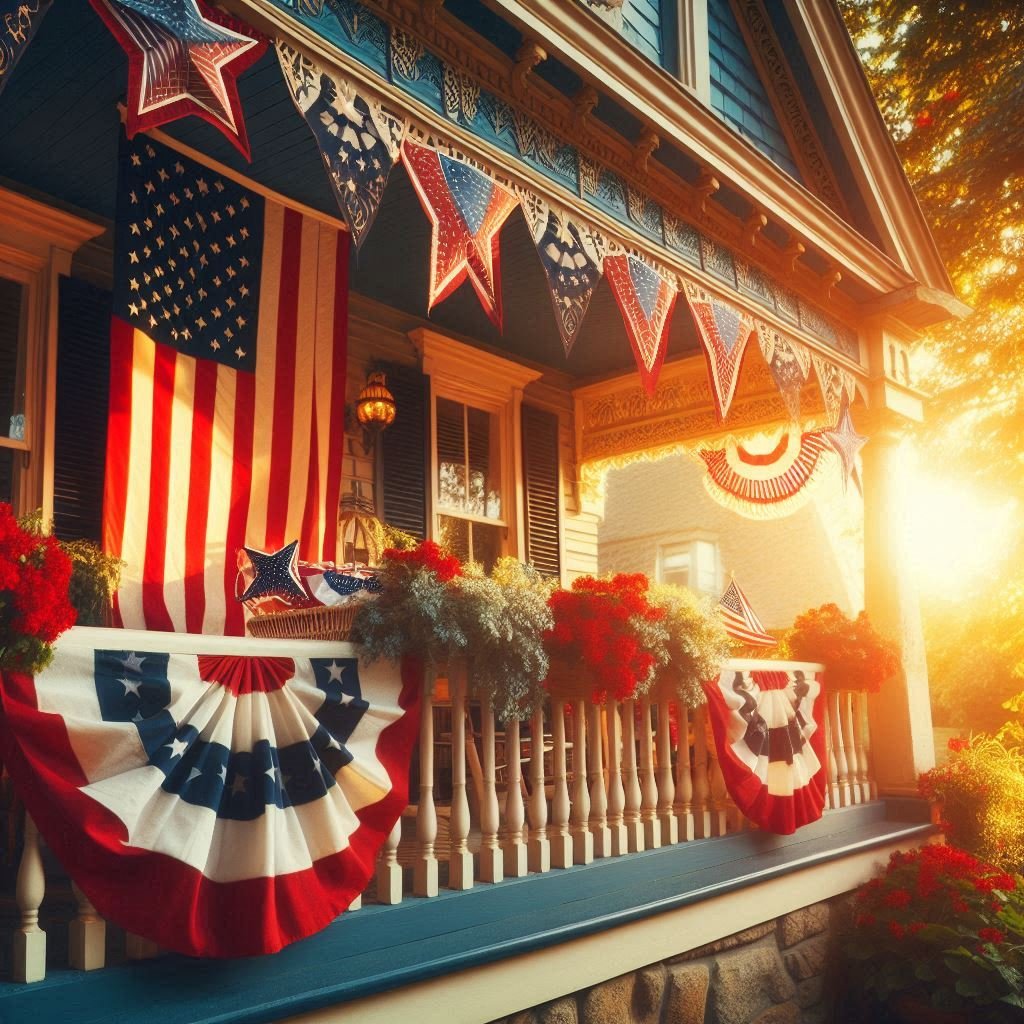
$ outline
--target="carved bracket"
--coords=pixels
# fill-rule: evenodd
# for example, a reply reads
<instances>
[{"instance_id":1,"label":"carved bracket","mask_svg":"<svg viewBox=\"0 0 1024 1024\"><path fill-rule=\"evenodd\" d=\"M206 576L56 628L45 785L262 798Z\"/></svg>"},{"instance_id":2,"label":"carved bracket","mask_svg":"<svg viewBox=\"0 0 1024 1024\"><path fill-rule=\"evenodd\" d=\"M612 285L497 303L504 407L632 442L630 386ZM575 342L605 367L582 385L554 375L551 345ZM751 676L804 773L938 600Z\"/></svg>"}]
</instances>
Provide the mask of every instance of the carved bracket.
<instances>
[{"instance_id":1,"label":"carved bracket","mask_svg":"<svg viewBox=\"0 0 1024 1024\"><path fill-rule=\"evenodd\" d=\"M767 217L759 207L755 206L744 223L744 229L747 242L751 248L755 248L757 244L758 238L768 222Z\"/></svg>"},{"instance_id":2,"label":"carved bracket","mask_svg":"<svg viewBox=\"0 0 1024 1024\"><path fill-rule=\"evenodd\" d=\"M839 283L842 279L842 274L840 270L834 263L830 263L820 277L822 293L827 302L832 298L833 290Z\"/></svg>"},{"instance_id":3,"label":"carved bracket","mask_svg":"<svg viewBox=\"0 0 1024 1024\"><path fill-rule=\"evenodd\" d=\"M436 17L438 12L444 5L444 0L420 0L420 9L423 20L428 24L432 26L436 24Z\"/></svg>"},{"instance_id":4,"label":"carved bracket","mask_svg":"<svg viewBox=\"0 0 1024 1024\"><path fill-rule=\"evenodd\" d=\"M792 238L783 251L783 255L786 261L786 268L789 274L795 274L797 270L797 264L800 258L806 251L806 247L799 241Z\"/></svg>"},{"instance_id":5,"label":"carved bracket","mask_svg":"<svg viewBox=\"0 0 1024 1024\"><path fill-rule=\"evenodd\" d=\"M547 53L539 44L526 38L519 48L515 56L515 62L510 73L510 80L513 93L517 98L522 98L527 88L527 80L530 73L538 64L547 59Z\"/></svg>"},{"instance_id":6,"label":"carved bracket","mask_svg":"<svg viewBox=\"0 0 1024 1024\"><path fill-rule=\"evenodd\" d=\"M720 188L720 183L711 170L703 167L694 186L700 197L699 202L699 208L701 212L706 212L707 206L707 200L717 192Z\"/></svg>"},{"instance_id":7,"label":"carved bracket","mask_svg":"<svg viewBox=\"0 0 1024 1024\"><path fill-rule=\"evenodd\" d=\"M583 85L572 98L573 106L572 125L575 133L581 134L585 128L589 117L599 102L599 95L596 89L590 85Z\"/></svg>"},{"instance_id":8,"label":"carved bracket","mask_svg":"<svg viewBox=\"0 0 1024 1024\"><path fill-rule=\"evenodd\" d=\"M634 145L633 164L635 169L641 173L646 173L650 157L660 145L660 136L650 128L644 128L637 137Z\"/></svg>"}]
</instances>

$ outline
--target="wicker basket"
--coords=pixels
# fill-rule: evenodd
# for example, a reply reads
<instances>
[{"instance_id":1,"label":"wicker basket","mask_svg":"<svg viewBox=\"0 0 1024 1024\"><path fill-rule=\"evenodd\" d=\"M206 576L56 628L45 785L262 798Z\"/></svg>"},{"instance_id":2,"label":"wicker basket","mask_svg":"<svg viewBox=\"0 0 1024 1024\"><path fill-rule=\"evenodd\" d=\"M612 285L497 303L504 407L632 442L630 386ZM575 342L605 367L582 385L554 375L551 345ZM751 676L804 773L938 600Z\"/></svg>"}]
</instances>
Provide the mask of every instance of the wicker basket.
<instances>
[{"instance_id":1,"label":"wicker basket","mask_svg":"<svg viewBox=\"0 0 1024 1024\"><path fill-rule=\"evenodd\" d=\"M250 617L246 630L253 637L266 638L347 641L359 605L353 602L345 605L321 606L286 611Z\"/></svg>"}]
</instances>

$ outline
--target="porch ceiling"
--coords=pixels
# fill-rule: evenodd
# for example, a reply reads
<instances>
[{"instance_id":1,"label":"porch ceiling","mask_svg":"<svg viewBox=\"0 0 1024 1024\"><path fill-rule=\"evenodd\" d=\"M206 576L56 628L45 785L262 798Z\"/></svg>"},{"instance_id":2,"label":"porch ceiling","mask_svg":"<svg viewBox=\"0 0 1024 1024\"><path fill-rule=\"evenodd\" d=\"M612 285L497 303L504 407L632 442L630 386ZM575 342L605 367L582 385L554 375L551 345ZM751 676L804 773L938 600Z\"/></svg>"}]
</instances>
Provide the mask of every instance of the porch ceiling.
<instances>
[{"instance_id":1,"label":"porch ceiling","mask_svg":"<svg viewBox=\"0 0 1024 1024\"><path fill-rule=\"evenodd\" d=\"M17 189L46 196L111 221L114 215L119 124L117 105L125 96L127 62L122 50L85 0L65 0L43 24L0 101L0 177ZM608 283L601 281L571 356L565 357L543 271L521 212L515 211L501 234L501 278L504 308L504 332L499 332L486 316L468 283L432 312L430 320L438 326L523 360L562 371L579 380L629 371L634 365L628 338ZM194 116L170 125L165 133L282 195L331 215L338 213L313 135L295 110L271 50L239 80L253 158L248 165L221 133ZM395 169L376 222L352 268L352 289L414 315L426 315L430 227L403 168ZM695 354L699 344L692 318L680 296L668 343L668 360Z\"/></svg>"}]
</instances>

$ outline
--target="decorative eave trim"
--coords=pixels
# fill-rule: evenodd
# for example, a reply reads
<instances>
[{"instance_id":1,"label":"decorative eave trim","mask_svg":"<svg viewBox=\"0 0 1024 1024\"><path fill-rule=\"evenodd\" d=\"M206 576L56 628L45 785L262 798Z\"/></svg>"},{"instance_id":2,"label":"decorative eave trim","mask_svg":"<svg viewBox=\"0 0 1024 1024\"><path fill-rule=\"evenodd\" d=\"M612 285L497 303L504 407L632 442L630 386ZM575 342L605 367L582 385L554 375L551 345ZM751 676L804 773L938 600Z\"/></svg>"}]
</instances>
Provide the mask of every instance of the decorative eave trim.
<instances>
[{"instance_id":1,"label":"decorative eave trim","mask_svg":"<svg viewBox=\"0 0 1024 1024\"><path fill-rule=\"evenodd\" d=\"M856 173L864 175L865 197L878 230L890 240L902 265L922 284L955 297L953 286L882 118L838 8L832 0L784 0L836 129Z\"/></svg>"},{"instance_id":2,"label":"decorative eave trim","mask_svg":"<svg viewBox=\"0 0 1024 1024\"><path fill-rule=\"evenodd\" d=\"M11 190L0 187L0 233L7 238L20 235L38 239L46 248L55 247L73 253L84 244L104 233L104 226L48 205Z\"/></svg>"},{"instance_id":3,"label":"decorative eave trim","mask_svg":"<svg viewBox=\"0 0 1024 1024\"><path fill-rule=\"evenodd\" d=\"M461 381L472 380L475 386L506 399L517 389L522 389L543 376L541 371L458 341L441 332L423 327L418 327L409 332L409 338L421 355L424 373L432 377L439 373L443 376L452 376ZM453 367L457 367L457 373L453 373Z\"/></svg>"},{"instance_id":4,"label":"decorative eave trim","mask_svg":"<svg viewBox=\"0 0 1024 1024\"><path fill-rule=\"evenodd\" d=\"M882 295L912 282L912 273L883 253L759 151L736 134L666 71L641 58L630 44L579 3L551 3L547 0L484 0L510 18L526 35L544 40L548 51L574 68L583 78L611 95L666 140L671 140L699 163L713 169L716 176L726 180L756 206L786 227L796 239L802 237L872 290ZM922 218L916 227L928 233Z\"/></svg>"}]
</instances>

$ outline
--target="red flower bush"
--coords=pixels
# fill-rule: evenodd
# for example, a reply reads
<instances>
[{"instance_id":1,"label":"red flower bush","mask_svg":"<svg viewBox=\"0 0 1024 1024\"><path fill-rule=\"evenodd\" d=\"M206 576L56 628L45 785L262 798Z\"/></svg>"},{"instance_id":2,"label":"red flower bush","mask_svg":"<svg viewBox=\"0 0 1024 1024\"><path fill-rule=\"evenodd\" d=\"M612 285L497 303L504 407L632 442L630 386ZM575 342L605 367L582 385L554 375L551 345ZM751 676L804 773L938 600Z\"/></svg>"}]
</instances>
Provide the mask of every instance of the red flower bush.
<instances>
[{"instance_id":1,"label":"red flower bush","mask_svg":"<svg viewBox=\"0 0 1024 1024\"><path fill-rule=\"evenodd\" d=\"M52 657L51 645L62 632L75 623L76 614L68 598L72 568L71 561L61 550L55 538L30 532L19 525L9 505L0 503L0 669L34 672L45 666Z\"/></svg>"},{"instance_id":2,"label":"red flower bush","mask_svg":"<svg viewBox=\"0 0 1024 1024\"><path fill-rule=\"evenodd\" d=\"M617 700L628 699L652 682L658 659L651 652L651 644L644 642L645 634L665 617L662 609L653 606L648 599L649 580L642 574L619 574L609 578L581 577L573 582L571 590L560 590L552 594L549 602L555 625L544 636L550 654L584 666L593 680L592 700L599 703L609 696Z\"/></svg>"},{"instance_id":3,"label":"red flower bush","mask_svg":"<svg viewBox=\"0 0 1024 1024\"><path fill-rule=\"evenodd\" d=\"M434 573L439 582L446 583L462 574L462 568L458 558L433 541L424 540L414 548L406 550L388 548L383 553L383 560L407 567L410 571L421 570Z\"/></svg>"},{"instance_id":4,"label":"red flower bush","mask_svg":"<svg viewBox=\"0 0 1024 1024\"><path fill-rule=\"evenodd\" d=\"M831 689L877 692L885 681L897 674L901 665L895 645L877 633L863 611L854 619L849 619L836 604L827 604L798 616L786 639L789 650L794 658L824 663L826 669L824 683Z\"/></svg>"},{"instance_id":5,"label":"red flower bush","mask_svg":"<svg viewBox=\"0 0 1024 1024\"><path fill-rule=\"evenodd\" d=\"M928 845L914 851L893 853L883 874L865 884L857 891L853 933L845 949L852 962L855 989L867 991L883 1002L903 992L914 995L940 1009L961 1010L987 1007L985 1020L1002 1020L1000 1013L1023 1004L1021 988L1024 984L1024 881L957 848L946 845Z\"/></svg>"}]
</instances>

